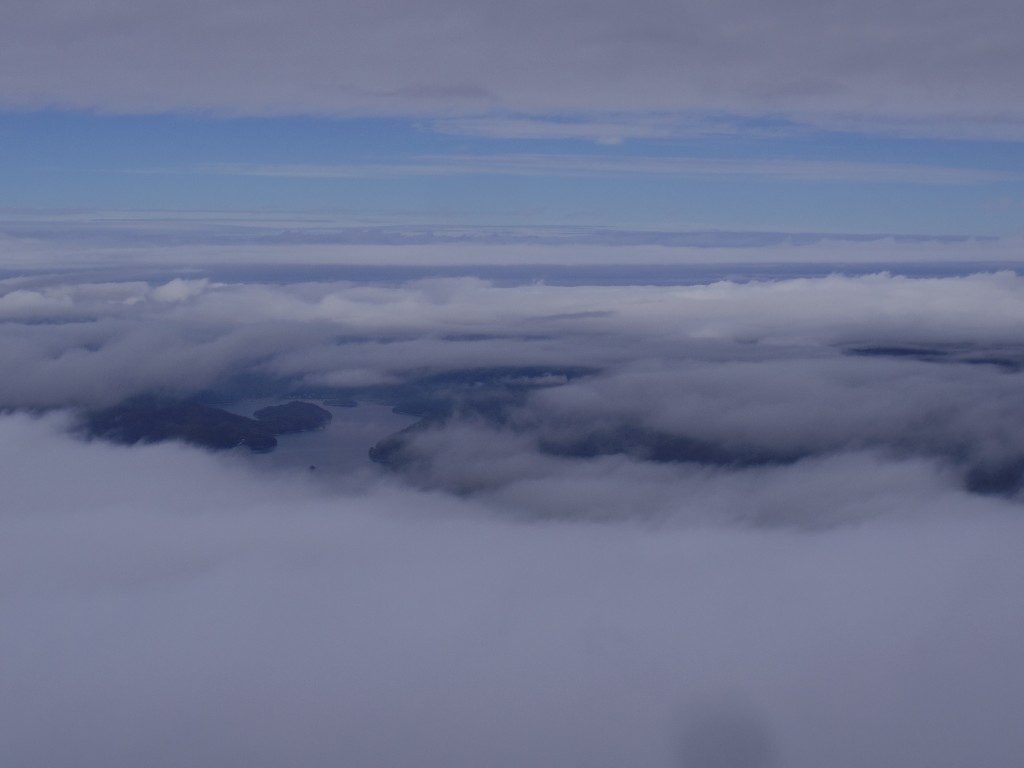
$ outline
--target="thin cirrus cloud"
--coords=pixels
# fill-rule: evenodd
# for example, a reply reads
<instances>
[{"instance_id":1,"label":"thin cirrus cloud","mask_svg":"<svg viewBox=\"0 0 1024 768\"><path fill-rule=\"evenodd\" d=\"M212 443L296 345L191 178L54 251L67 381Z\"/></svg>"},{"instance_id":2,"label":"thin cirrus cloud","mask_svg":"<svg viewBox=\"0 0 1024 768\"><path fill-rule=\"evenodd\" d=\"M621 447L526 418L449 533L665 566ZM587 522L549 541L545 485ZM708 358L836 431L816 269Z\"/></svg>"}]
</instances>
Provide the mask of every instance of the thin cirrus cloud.
<instances>
[{"instance_id":1,"label":"thin cirrus cloud","mask_svg":"<svg viewBox=\"0 0 1024 768\"><path fill-rule=\"evenodd\" d=\"M749 160L745 159L672 157L617 157L576 155L514 154L510 155L464 155L426 156L403 162L384 163L316 164L209 164L179 171L171 169L144 169L140 173L197 172L208 174L303 179L358 179L478 175L572 177L644 176L717 177L750 177L807 182L895 183L933 185L963 185L1021 181L1024 177L1017 173L994 170L933 166L918 164L788 159Z\"/></svg>"},{"instance_id":2,"label":"thin cirrus cloud","mask_svg":"<svg viewBox=\"0 0 1024 768\"><path fill-rule=\"evenodd\" d=\"M431 128L439 133L497 139L578 139L608 145L620 144L629 139L675 139L717 136L752 135L771 137L798 135L802 129L798 126L780 121L754 121L720 116L696 118L671 115L628 116L609 116L593 115L585 119L563 119L497 115L486 117L451 118L433 121Z\"/></svg>"},{"instance_id":3,"label":"thin cirrus cloud","mask_svg":"<svg viewBox=\"0 0 1024 768\"><path fill-rule=\"evenodd\" d=\"M557 140L574 139L606 145L617 145L629 140L671 140L738 136L775 139L802 138L815 131L838 132L849 134L885 134L891 138L928 139L954 138L985 141L1018 141L1024 138L1024 123L999 114L965 117L949 112L921 117L884 116L876 114L795 112L783 118L773 111L765 114L634 114L630 115L593 113L569 118L562 116L528 116L501 114L439 119L429 123L430 128L442 134L495 139Z\"/></svg>"}]
</instances>

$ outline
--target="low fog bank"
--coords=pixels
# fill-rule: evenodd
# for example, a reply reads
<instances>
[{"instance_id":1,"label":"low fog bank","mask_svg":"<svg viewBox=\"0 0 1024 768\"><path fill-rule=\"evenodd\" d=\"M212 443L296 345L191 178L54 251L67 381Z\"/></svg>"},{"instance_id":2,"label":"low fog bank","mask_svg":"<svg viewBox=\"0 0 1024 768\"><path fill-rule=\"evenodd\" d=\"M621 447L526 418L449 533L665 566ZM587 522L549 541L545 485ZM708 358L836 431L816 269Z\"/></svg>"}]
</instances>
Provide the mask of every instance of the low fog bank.
<instances>
[{"instance_id":1,"label":"low fog bank","mask_svg":"<svg viewBox=\"0 0 1024 768\"><path fill-rule=\"evenodd\" d=\"M0 417L0 460L5 476L0 528L0 749L11 766L121 766L517 766L521 765L803 767L1012 765L1024 750L1019 724L1024 713L1023 521L1015 502L967 494L921 468L847 463L849 500L893 511L893 515L813 533L733 524L591 524L513 520L498 503L410 489L386 475L356 477L342 490L301 471L267 474L229 454L212 454L172 444L128 448L70 438L63 415ZM761 481L714 483L706 479L676 503L717 510L722 519L743 520L773 492ZM803 481L775 503L835 514L835 476L818 484Z\"/></svg>"}]
</instances>

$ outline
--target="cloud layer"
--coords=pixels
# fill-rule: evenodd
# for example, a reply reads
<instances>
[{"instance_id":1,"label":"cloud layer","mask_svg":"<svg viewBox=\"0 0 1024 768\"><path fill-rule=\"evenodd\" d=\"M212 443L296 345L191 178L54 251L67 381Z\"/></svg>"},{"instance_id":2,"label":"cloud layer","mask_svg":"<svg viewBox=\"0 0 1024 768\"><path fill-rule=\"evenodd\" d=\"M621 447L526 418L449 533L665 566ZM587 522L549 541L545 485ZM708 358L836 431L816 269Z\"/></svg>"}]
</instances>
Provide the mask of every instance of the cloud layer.
<instances>
[{"instance_id":1,"label":"cloud layer","mask_svg":"<svg viewBox=\"0 0 1024 768\"><path fill-rule=\"evenodd\" d=\"M1020 405L1024 279L1009 271L929 279L881 274L680 285L554 285L461 278L393 282L232 282L200 277L128 281L65 273L25 275L0 282L1 407L0 606L0 748L18 766L331 766L624 765L740 768L1007 765L1024 749L1018 726L1024 692L1020 486L1024 471L1024 410ZM143 392L228 398L350 395L364 403L306 446L283 437L276 454L210 453L176 444L115 446L75 435L76 413ZM365 459L367 449L414 419L374 415L413 391L454 405L402 436L406 464L387 469Z\"/></svg>"},{"instance_id":2,"label":"cloud layer","mask_svg":"<svg viewBox=\"0 0 1024 768\"><path fill-rule=\"evenodd\" d=\"M654 283L705 282L721 278L774 278L786 273L826 275L837 270L862 272L892 268L918 274L957 273L1013 267L1022 255L1022 239L883 232L865 233L699 229L628 229L588 226L476 226L428 222L399 225L378 218L323 214L220 212L90 212L8 213L0 218L0 277L85 268L97 270L94 280L161 279L171 267L193 275L220 276L237 283L252 279L283 281L346 279L392 282L432 276L489 276L503 281L608 282ZM918 180L945 183L943 173L934 168ZM880 181L892 168L868 166L869 174L881 170Z\"/></svg>"},{"instance_id":3,"label":"cloud layer","mask_svg":"<svg viewBox=\"0 0 1024 768\"><path fill-rule=\"evenodd\" d=\"M453 0L427 5L409 0L381 2L213 3L102 2L89 4L48 0L13 4L0 31L0 100L10 107L80 107L114 111L212 110L221 113L422 114L435 116L498 113L604 113L601 124L621 122L623 113L723 113L782 116L836 126L932 133L1020 134L1021 18L1016 4L1005 0L885 3L797 1L767 5L749 0L677 3L654 0L626 4L620 0L505 3ZM637 127L596 133L604 141L650 131L650 115ZM526 123L517 116L502 134L522 134Z\"/></svg>"},{"instance_id":4,"label":"cloud layer","mask_svg":"<svg viewBox=\"0 0 1024 768\"><path fill-rule=\"evenodd\" d=\"M328 492L303 476L259 475L239 464L173 445L128 449L76 442L61 434L59 422L0 418L0 449L7 475L2 524L2 736L5 754L21 766L181 765L438 766L557 764L668 766L857 766L898 761L907 766L1007 765L1020 753L1021 648L1024 632L1015 597L1024 585L1019 553L1024 533L1016 505L936 489L925 477L875 466L870 492L857 495L898 515L886 521L810 535L760 529L605 526L502 522L491 505L375 484ZM707 489L695 501L739 508L762 502L765 486L733 484L731 499ZM821 489L803 483L790 494L790 504L822 505Z\"/></svg>"},{"instance_id":5,"label":"cloud layer","mask_svg":"<svg viewBox=\"0 0 1024 768\"><path fill-rule=\"evenodd\" d=\"M394 284L318 282L276 285L175 278L167 282L70 282L61 275L14 278L2 283L0 313L8 325L0 350L10 367L0 389L0 406L17 409L102 408L142 394L213 398L216 403L254 397L318 397L386 404L432 419L388 445L380 457L426 487L492 494L540 514L560 514L563 487L591 488L597 503L582 505L598 516L622 514L622 499L604 487L610 482L649 489L651 513L670 513L681 489L722 481L705 467L743 468L748 477L841 473L847 452L860 463L925 461L944 482L984 492L1013 493L1024 481L1024 414L1016 404L1024 354L1016 332L1024 315L1024 281L1009 271L947 278L914 278L880 274L667 286L496 284L476 278L434 278ZM752 516L812 527L832 520L767 509ZM682 462L682 469L649 466L651 462Z\"/></svg>"}]
</instances>

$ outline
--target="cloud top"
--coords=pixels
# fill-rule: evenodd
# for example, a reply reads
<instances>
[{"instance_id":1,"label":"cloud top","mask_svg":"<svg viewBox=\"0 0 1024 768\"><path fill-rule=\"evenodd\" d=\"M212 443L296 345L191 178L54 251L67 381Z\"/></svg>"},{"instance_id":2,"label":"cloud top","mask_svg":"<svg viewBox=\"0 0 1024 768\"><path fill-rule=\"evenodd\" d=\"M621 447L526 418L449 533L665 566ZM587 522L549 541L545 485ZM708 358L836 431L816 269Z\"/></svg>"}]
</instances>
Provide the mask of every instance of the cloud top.
<instances>
[{"instance_id":1,"label":"cloud top","mask_svg":"<svg viewBox=\"0 0 1024 768\"><path fill-rule=\"evenodd\" d=\"M157 280L97 279L96 273L31 274L0 281L0 468L0 749L24 768L97 768L116 765L235 767L621 765L648 767L811 768L1006 766L1021 753L1022 658L1024 411L1022 407L1024 278L1006 271L931 278L878 274L677 285L555 285L462 278L382 282L244 282L181 274ZM322 432L282 436L275 453L208 452L173 442L128 447L80 438L73 428L81 412L143 392L204 397L249 414L288 393L355 398ZM370 464L366 450L421 417L400 439L404 465Z\"/></svg>"}]
</instances>

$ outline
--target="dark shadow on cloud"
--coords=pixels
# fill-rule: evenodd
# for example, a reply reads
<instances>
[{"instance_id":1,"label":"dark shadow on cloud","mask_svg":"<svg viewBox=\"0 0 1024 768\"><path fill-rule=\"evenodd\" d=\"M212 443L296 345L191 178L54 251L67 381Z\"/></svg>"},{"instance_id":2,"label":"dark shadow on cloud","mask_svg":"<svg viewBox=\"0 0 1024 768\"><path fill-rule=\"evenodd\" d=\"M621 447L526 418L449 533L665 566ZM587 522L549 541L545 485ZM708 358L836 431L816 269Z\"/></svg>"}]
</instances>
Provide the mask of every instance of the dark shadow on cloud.
<instances>
[{"instance_id":1,"label":"dark shadow on cloud","mask_svg":"<svg viewBox=\"0 0 1024 768\"><path fill-rule=\"evenodd\" d=\"M679 737L679 768L778 768L779 764L776 758L776 748L771 732L750 706L735 702L726 702L716 699L708 699L695 708L683 723Z\"/></svg>"},{"instance_id":2,"label":"dark shadow on cloud","mask_svg":"<svg viewBox=\"0 0 1024 768\"><path fill-rule=\"evenodd\" d=\"M1024 368L1024 351L1003 349L994 351L978 348L973 349L969 347L939 348L896 346L868 346L866 347L855 347L845 350L847 354L871 357L909 358L920 361L940 363L955 363L971 365L991 365L1014 373Z\"/></svg>"}]
</instances>

